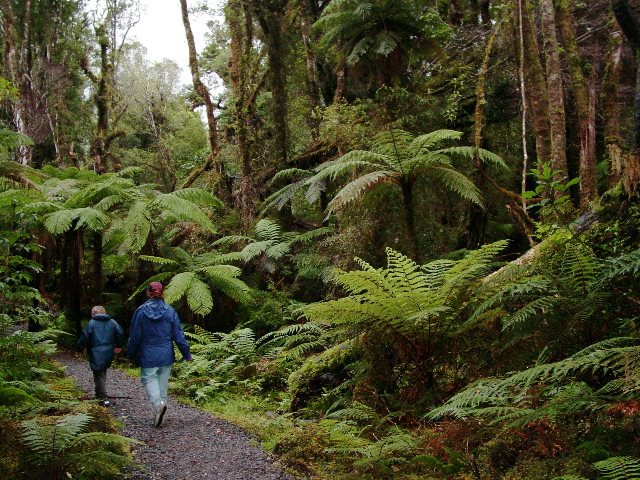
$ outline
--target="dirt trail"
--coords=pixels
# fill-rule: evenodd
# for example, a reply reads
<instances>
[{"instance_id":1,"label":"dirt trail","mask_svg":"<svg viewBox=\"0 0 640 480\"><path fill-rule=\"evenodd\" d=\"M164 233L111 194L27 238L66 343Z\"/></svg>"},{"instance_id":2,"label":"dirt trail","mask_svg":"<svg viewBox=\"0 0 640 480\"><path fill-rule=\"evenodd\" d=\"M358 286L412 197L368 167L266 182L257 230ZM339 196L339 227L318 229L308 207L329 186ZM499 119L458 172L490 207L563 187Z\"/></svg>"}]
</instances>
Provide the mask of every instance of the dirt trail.
<instances>
[{"instance_id":1,"label":"dirt trail","mask_svg":"<svg viewBox=\"0 0 640 480\"><path fill-rule=\"evenodd\" d=\"M142 468L128 472L127 478L131 480L202 480L206 479L225 480L295 480L272 463L274 459L270 457L240 428L191 406L179 402L171 397L164 424L158 428L152 426L152 412L139 378L133 378L116 369L109 369L107 375L108 394L120 398L113 398L109 408L112 414L123 426L121 434L145 443L135 448L135 456ZM77 386L93 398L93 377L87 361L67 354L58 354L55 359L67 367L67 374L75 379Z\"/></svg>"}]
</instances>

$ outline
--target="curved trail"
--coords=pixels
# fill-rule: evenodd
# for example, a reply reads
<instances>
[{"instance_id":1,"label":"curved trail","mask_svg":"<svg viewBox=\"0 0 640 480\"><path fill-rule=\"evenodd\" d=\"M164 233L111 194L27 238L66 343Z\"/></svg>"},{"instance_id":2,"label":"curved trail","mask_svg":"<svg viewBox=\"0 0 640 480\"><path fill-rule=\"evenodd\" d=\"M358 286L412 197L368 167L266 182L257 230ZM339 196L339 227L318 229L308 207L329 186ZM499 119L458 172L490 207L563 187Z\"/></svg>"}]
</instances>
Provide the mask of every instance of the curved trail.
<instances>
[{"instance_id":1,"label":"curved trail","mask_svg":"<svg viewBox=\"0 0 640 480\"><path fill-rule=\"evenodd\" d=\"M202 480L206 479L225 480L295 480L273 464L273 460L240 428L191 406L181 403L170 397L169 407L163 425L157 428L152 425L152 412L139 378L133 378L116 369L109 369L107 373L107 387L109 395L128 398L112 398L109 411L123 425L122 434L140 441L144 444L135 447L135 458L143 467L127 473L130 480ZM93 377L87 361L61 352L53 358L67 367L67 375L74 378L78 387L87 392L93 398Z\"/></svg>"}]
</instances>

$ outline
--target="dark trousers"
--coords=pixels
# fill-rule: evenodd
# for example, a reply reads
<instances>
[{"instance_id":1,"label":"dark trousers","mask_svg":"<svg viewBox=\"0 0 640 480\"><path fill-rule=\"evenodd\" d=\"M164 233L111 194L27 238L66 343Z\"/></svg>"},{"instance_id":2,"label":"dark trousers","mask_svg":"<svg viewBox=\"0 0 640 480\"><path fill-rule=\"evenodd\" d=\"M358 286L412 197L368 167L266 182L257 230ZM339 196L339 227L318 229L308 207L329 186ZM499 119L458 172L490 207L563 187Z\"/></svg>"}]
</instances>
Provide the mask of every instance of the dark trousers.
<instances>
[{"instance_id":1,"label":"dark trousers","mask_svg":"<svg viewBox=\"0 0 640 480\"><path fill-rule=\"evenodd\" d=\"M95 394L96 398L101 399L107 399L106 382L106 374L107 370L105 369L103 370L93 370L93 374L95 386Z\"/></svg>"}]
</instances>

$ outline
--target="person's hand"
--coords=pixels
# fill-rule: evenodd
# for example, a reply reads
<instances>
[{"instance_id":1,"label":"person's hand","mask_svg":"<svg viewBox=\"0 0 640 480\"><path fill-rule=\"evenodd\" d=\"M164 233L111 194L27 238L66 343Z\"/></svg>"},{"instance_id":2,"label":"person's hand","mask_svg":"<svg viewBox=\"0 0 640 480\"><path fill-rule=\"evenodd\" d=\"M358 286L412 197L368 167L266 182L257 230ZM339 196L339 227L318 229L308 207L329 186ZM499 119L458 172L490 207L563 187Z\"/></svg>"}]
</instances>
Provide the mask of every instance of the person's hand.
<instances>
[{"instance_id":1,"label":"person's hand","mask_svg":"<svg viewBox=\"0 0 640 480\"><path fill-rule=\"evenodd\" d=\"M187 357L189 358L185 358L184 361L191 362L189 361L193 361L193 358L191 357Z\"/></svg>"},{"instance_id":2,"label":"person's hand","mask_svg":"<svg viewBox=\"0 0 640 480\"><path fill-rule=\"evenodd\" d=\"M114 348L115 355L116 354L122 353L121 352L121 348L118 347Z\"/></svg>"}]
</instances>

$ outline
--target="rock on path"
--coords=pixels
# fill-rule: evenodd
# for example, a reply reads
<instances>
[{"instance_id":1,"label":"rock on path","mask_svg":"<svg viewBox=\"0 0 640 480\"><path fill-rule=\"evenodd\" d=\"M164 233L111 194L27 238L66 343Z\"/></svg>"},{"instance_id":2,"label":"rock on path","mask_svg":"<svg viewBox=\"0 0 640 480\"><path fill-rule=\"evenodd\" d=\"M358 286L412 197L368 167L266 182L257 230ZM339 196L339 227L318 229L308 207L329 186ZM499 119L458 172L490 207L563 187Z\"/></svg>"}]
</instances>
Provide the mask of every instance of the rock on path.
<instances>
[{"instance_id":1,"label":"rock on path","mask_svg":"<svg viewBox=\"0 0 640 480\"><path fill-rule=\"evenodd\" d=\"M293 480L293 478L274 465L273 460L260 447L256 446L249 435L240 428L191 406L177 401L171 397L163 425L157 428L152 425L152 411L139 378L133 378L116 369L109 369L107 373L107 387L110 395L129 398L112 398L109 411L123 426L121 433L144 443L135 447L135 458L143 467L129 473L126 478L133 480L204 480L208 479L223 480ZM67 374L75 379L77 386L93 398L93 377L87 361L67 354L59 354L54 359L67 367Z\"/></svg>"}]
</instances>

